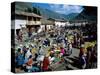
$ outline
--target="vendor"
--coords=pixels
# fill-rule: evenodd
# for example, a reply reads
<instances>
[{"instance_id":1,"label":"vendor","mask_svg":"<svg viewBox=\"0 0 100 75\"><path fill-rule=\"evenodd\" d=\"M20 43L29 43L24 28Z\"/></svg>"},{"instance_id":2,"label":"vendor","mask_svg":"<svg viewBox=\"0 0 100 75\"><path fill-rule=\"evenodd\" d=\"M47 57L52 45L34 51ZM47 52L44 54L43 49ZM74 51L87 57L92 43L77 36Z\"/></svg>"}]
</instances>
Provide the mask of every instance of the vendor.
<instances>
[{"instance_id":1,"label":"vendor","mask_svg":"<svg viewBox=\"0 0 100 75\"><path fill-rule=\"evenodd\" d=\"M60 47L60 52L62 57L65 53L65 51L63 47Z\"/></svg>"},{"instance_id":2,"label":"vendor","mask_svg":"<svg viewBox=\"0 0 100 75\"><path fill-rule=\"evenodd\" d=\"M32 55L30 55L28 59L27 65L28 69L30 67L32 67L33 61Z\"/></svg>"},{"instance_id":3,"label":"vendor","mask_svg":"<svg viewBox=\"0 0 100 75\"><path fill-rule=\"evenodd\" d=\"M49 70L49 66L50 62L48 56L47 56L45 57L44 57L42 69L44 71L48 71Z\"/></svg>"},{"instance_id":4,"label":"vendor","mask_svg":"<svg viewBox=\"0 0 100 75\"><path fill-rule=\"evenodd\" d=\"M83 44L82 43L80 50L79 57L81 57L84 53L84 49L85 49Z\"/></svg>"}]
</instances>

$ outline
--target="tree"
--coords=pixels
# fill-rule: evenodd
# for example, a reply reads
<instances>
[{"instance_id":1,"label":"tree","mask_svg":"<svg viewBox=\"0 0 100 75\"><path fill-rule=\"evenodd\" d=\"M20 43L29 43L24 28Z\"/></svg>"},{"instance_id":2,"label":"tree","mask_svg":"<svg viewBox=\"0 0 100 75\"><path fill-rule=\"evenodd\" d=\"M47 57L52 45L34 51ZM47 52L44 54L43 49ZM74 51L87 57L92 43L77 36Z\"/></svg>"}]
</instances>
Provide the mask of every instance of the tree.
<instances>
[{"instance_id":1,"label":"tree","mask_svg":"<svg viewBox=\"0 0 100 75\"><path fill-rule=\"evenodd\" d=\"M32 9L31 8L27 8L26 11L32 13Z\"/></svg>"},{"instance_id":2,"label":"tree","mask_svg":"<svg viewBox=\"0 0 100 75\"><path fill-rule=\"evenodd\" d=\"M32 11L36 14L41 15L40 10L35 7L33 7Z\"/></svg>"}]
</instances>

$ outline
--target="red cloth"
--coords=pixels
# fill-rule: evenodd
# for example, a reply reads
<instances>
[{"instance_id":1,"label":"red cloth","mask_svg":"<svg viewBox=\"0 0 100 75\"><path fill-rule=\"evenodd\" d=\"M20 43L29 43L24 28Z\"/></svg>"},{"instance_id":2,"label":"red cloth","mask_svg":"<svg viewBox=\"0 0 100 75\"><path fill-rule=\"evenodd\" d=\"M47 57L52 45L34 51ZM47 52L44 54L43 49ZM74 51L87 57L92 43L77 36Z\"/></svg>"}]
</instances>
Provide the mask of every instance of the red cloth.
<instances>
[{"instance_id":1,"label":"red cloth","mask_svg":"<svg viewBox=\"0 0 100 75\"><path fill-rule=\"evenodd\" d=\"M62 52L64 55L65 51L64 53L64 48L62 48L61 50L61 54Z\"/></svg>"},{"instance_id":2,"label":"red cloth","mask_svg":"<svg viewBox=\"0 0 100 75\"><path fill-rule=\"evenodd\" d=\"M31 59L30 58L27 64L30 66L33 64L33 60Z\"/></svg>"},{"instance_id":3,"label":"red cloth","mask_svg":"<svg viewBox=\"0 0 100 75\"><path fill-rule=\"evenodd\" d=\"M84 48L80 48L80 52L79 56L82 56L84 52Z\"/></svg>"},{"instance_id":4,"label":"red cloth","mask_svg":"<svg viewBox=\"0 0 100 75\"><path fill-rule=\"evenodd\" d=\"M43 61L43 68L42 66L43 70L48 70L49 62L49 60L46 56Z\"/></svg>"}]
</instances>

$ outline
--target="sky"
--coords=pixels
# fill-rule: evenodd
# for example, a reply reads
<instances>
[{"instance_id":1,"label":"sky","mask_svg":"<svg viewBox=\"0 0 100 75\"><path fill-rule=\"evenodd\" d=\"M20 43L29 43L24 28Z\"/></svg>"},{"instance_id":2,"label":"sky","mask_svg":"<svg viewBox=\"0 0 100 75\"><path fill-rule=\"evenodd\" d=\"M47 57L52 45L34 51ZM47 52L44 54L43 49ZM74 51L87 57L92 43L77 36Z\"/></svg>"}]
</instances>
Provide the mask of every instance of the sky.
<instances>
[{"instance_id":1,"label":"sky","mask_svg":"<svg viewBox=\"0 0 100 75\"><path fill-rule=\"evenodd\" d=\"M79 13L83 10L83 6L76 5L72 5L60 4L53 4L39 3L32 3L40 7L48 9L56 12L62 14L67 14L65 15L72 13Z\"/></svg>"}]
</instances>

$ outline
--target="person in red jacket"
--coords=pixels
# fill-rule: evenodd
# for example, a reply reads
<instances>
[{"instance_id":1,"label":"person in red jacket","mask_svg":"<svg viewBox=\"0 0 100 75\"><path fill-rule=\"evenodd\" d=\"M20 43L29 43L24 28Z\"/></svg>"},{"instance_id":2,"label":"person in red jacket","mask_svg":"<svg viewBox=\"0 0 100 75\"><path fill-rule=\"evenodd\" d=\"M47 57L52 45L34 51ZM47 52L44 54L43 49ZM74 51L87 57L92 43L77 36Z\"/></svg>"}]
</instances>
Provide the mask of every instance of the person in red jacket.
<instances>
[{"instance_id":1,"label":"person in red jacket","mask_svg":"<svg viewBox=\"0 0 100 75\"><path fill-rule=\"evenodd\" d=\"M49 67L48 69L50 62L48 57L44 57L42 69L44 71L48 71Z\"/></svg>"}]
</instances>

